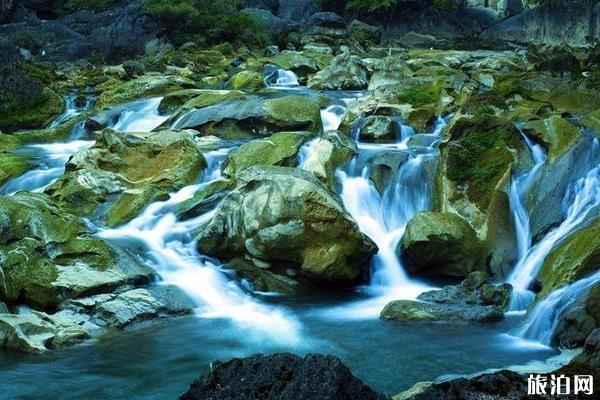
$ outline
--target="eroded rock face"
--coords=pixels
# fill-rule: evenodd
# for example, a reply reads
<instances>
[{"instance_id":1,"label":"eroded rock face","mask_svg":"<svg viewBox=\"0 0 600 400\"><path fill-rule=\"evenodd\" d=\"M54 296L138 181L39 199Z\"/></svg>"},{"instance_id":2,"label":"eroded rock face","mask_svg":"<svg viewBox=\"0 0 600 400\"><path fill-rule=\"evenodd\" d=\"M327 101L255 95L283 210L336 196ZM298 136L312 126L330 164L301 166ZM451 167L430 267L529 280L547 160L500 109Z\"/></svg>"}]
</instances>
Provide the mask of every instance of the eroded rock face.
<instances>
[{"instance_id":1,"label":"eroded rock face","mask_svg":"<svg viewBox=\"0 0 600 400\"><path fill-rule=\"evenodd\" d=\"M237 175L238 187L225 198L211 221L198 236L200 249L203 253L225 260L244 258L250 260L259 268L272 270L279 274L295 277L302 277L318 282L352 282L367 268L369 260L375 249L374 244L358 230L356 223L333 196L327 188L310 173L296 169L280 167L251 167Z\"/></svg>"},{"instance_id":2,"label":"eroded rock face","mask_svg":"<svg viewBox=\"0 0 600 400\"><path fill-rule=\"evenodd\" d=\"M169 316L189 314L195 305L178 287L161 285L127 290L120 293L107 293L65 301L58 312L51 314L35 311L13 314L0 310L0 347L26 352L42 352L74 345L88 339L96 337L110 328L122 329L145 320Z\"/></svg>"},{"instance_id":3,"label":"eroded rock face","mask_svg":"<svg viewBox=\"0 0 600 400\"><path fill-rule=\"evenodd\" d=\"M421 212L415 215L407 225L402 246L402 256L409 271L423 273L430 275L444 275L464 277L476 270L484 268L483 257L483 245L477 237L475 232L468 222L456 214L450 213Z\"/></svg>"},{"instance_id":4,"label":"eroded rock face","mask_svg":"<svg viewBox=\"0 0 600 400\"><path fill-rule=\"evenodd\" d=\"M390 398L374 391L353 375L338 358L332 356L310 355L303 358L287 353L281 353L270 356L258 355L242 359L233 359L228 362L214 362L210 372L192 383L188 391L179 398L183 400L204 400L208 399L221 400L341 400L385 400Z\"/></svg>"}]
</instances>

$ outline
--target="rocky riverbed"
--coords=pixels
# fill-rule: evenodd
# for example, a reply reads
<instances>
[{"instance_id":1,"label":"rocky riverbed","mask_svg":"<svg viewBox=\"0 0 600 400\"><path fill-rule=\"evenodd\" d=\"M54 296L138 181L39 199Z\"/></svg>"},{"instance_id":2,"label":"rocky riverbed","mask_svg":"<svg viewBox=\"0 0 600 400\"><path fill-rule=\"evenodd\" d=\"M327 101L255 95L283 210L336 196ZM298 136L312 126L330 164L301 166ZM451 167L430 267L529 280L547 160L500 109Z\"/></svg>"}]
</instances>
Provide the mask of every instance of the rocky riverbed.
<instances>
[{"instance_id":1,"label":"rocky riverbed","mask_svg":"<svg viewBox=\"0 0 600 400\"><path fill-rule=\"evenodd\" d=\"M17 397L22 377L56 356L67 370L75 356L115 340L130 349L157 326L182 323L206 330L204 340L184 328L181 337L213 343L214 351L188 353L200 365L190 366L179 349L174 361L190 379L209 366L209 357L222 359L265 352L332 353L355 366L365 359L360 375L373 389L357 381L346 387L350 372L337 359L290 356L225 362L193 386L186 398L208 397L214 378L227 390L213 398L235 398L234 391L250 391L247 398L295 398L313 362L333 372L322 398L387 398L419 382L454 374L470 374L551 359L560 350L582 351L562 372L597 371L597 335L600 318L600 119L599 48L591 36L572 47L540 40L507 38L502 25L550 11L533 8L514 13L476 34L464 31L464 36L411 32L394 33L368 15L338 15L302 1L295 5L250 4L222 15L251 25L228 39L190 32L175 37L168 20L148 2L112 2L84 10L73 1L63 6L11 1L1 3L0 70L0 350L6 392ZM505 371L469 380L421 385L397 398L434 399L459 391L464 398L476 398L481 390L497 398L518 398L524 378ZM409 347L419 375L378 377L376 358L389 357L388 369L402 363L402 342L417 341L422 328L432 342ZM447 339L458 344L462 334L485 354L463 370L456 365L461 355L445 350L446 362L423 374ZM239 388L234 381L253 368L250 362L277 369ZM348 355L362 340L393 344L396 348L369 346L358 359ZM284 369L290 376L285 387L270 379ZM161 368L169 368L169 356L159 350ZM29 395L42 393L45 376ZM185 392L179 383L164 396ZM273 384L266 397L255 390ZM152 387L142 397L152 398Z\"/></svg>"}]
</instances>

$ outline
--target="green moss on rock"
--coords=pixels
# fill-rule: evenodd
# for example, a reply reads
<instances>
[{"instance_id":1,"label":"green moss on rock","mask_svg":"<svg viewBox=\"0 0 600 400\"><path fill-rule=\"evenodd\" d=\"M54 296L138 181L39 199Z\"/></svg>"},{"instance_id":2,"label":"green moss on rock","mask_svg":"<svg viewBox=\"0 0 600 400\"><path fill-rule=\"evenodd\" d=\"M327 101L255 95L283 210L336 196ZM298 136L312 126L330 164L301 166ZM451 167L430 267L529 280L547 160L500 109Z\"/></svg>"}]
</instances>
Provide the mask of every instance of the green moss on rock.
<instances>
[{"instance_id":1,"label":"green moss on rock","mask_svg":"<svg viewBox=\"0 0 600 400\"><path fill-rule=\"evenodd\" d=\"M557 288L575 281L587 275L600 267L600 219L597 219L587 227L579 231L572 234L551 251L545 260L537 278L542 283L542 292L537 296L541 297L550 293Z\"/></svg>"}]
</instances>

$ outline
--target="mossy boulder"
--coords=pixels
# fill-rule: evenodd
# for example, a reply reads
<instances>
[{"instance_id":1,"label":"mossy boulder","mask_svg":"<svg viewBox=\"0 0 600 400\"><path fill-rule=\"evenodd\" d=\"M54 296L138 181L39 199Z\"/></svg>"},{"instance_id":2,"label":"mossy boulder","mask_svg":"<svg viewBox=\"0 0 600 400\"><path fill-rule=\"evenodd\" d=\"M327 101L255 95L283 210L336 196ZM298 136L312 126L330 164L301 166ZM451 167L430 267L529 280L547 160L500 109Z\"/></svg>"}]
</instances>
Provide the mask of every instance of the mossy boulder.
<instances>
[{"instance_id":1,"label":"mossy boulder","mask_svg":"<svg viewBox=\"0 0 600 400\"><path fill-rule=\"evenodd\" d=\"M551 164L571 149L583 136L579 128L558 115L554 115L542 120L529 121L523 125L523 132L538 142L542 143L548 153L548 160Z\"/></svg>"},{"instance_id":2,"label":"mossy boulder","mask_svg":"<svg viewBox=\"0 0 600 400\"><path fill-rule=\"evenodd\" d=\"M368 89L371 90L375 90L382 87L400 84L408 78L412 77L415 74L407 63L404 57L396 55L391 55L377 61L372 67L373 71L369 82Z\"/></svg>"},{"instance_id":3,"label":"mossy boulder","mask_svg":"<svg viewBox=\"0 0 600 400\"><path fill-rule=\"evenodd\" d=\"M475 232L468 222L456 214L450 213L422 212L417 214L408 222L402 244L402 256L408 271L429 275L441 275L465 277L474 271L484 268L483 251L483 245L477 237Z\"/></svg>"},{"instance_id":4,"label":"mossy boulder","mask_svg":"<svg viewBox=\"0 0 600 400\"><path fill-rule=\"evenodd\" d=\"M237 175L238 187L227 195L217 210L213 218L198 236L199 248L204 253L227 261L237 258L249 260L258 268L267 269L277 274L294 279L325 283L349 283L355 281L368 267L368 262L375 250L374 244L360 232L356 223L327 188L310 173L292 168L280 167L251 167Z\"/></svg>"},{"instance_id":5,"label":"mossy boulder","mask_svg":"<svg viewBox=\"0 0 600 400\"><path fill-rule=\"evenodd\" d=\"M317 72L319 68L316 60L307 53L294 51L284 50L279 54L269 59L269 61L283 69L292 71L301 78Z\"/></svg>"},{"instance_id":6,"label":"mossy boulder","mask_svg":"<svg viewBox=\"0 0 600 400\"><path fill-rule=\"evenodd\" d=\"M123 81L113 78L95 87L95 90L100 93L96 101L96 109L103 109L107 107L154 96L163 96L171 92L175 92L196 87L195 83L189 79L177 76L168 76L153 74L148 74L141 77L128 81Z\"/></svg>"},{"instance_id":7,"label":"mossy boulder","mask_svg":"<svg viewBox=\"0 0 600 400\"><path fill-rule=\"evenodd\" d=\"M6 153L0 152L0 187L2 187L8 180L12 178L20 175L25 172L29 168L29 162L27 157L20 155L16 154Z\"/></svg>"},{"instance_id":8,"label":"mossy boulder","mask_svg":"<svg viewBox=\"0 0 600 400\"><path fill-rule=\"evenodd\" d=\"M325 133L320 137L315 139L309 143L305 144L305 148L301 149L302 155L302 164L299 168L312 173L319 179L325 183L333 190L337 190L337 181L335 175L336 170L347 162L357 151L356 144L346 136L338 132L330 131Z\"/></svg>"},{"instance_id":9,"label":"mossy boulder","mask_svg":"<svg viewBox=\"0 0 600 400\"><path fill-rule=\"evenodd\" d=\"M97 134L97 140L95 146L74 155L66 165L66 174L45 190L53 199L77 215L88 215L94 212L101 204L110 203L104 210L103 216L107 224L113 226L130 220L149 202L168 197L169 193L191 183L202 171L206 165L203 155L194 141L191 133L186 131L163 131L148 133L118 133L109 129L105 129Z\"/></svg>"},{"instance_id":10,"label":"mossy boulder","mask_svg":"<svg viewBox=\"0 0 600 400\"><path fill-rule=\"evenodd\" d=\"M355 19L350 24L348 28L349 32L350 38L362 45L366 46L380 43L382 33L380 29L376 27Z\"/></svg>"},{"instance_id":11,"label":"mossy boulder","mask_svg":"<svg viewBox=\"0 0 600 400\"><path fill-rule=\"evenodd\" d=\"M540 271L537 277L542 286L542 290L538 296L543 296L550 293L557 288L573 282L584 277L599 268L600 264L600 219L594 221L588 226L574 233L554 248L546 258Z\"/></svg>"},{"instance_id":12,"label":"mossy boulder","mask_svg":"<svg viewBox=\"0 0 600 400\"><path fill-rule=\"evenodd\" d=\"M228 82L228 86L235 90L242 90L251 92L260 90L260 89L264 88L264 83L263 76L260 72L245 70L239 72L232 77Z\"/></svg>"},{"instance_id":13,"label":"mossy boulder","mask_svg":"<svg viewBox=\"0 0 600 400\"><path fill-rule=\"evenodd\" d=\"M57 207L45 194L31 194L23 192L11 197L0 197L0 261L3 283L0 287L0 300L9 304L22 303L38 309L55 309L63 300L115 289L124 284L151 280L152 273L145 269L123 263L119 265L116 255L104 241L91 237L85 225L80 220Z\"/></svg>"},{"instance_id":14,"label":"mossy boulder","mask_svg":"<svg viewBox=\"0 0 600 400\"><path fill-rule=\"evenodd\" d=\"M364 142L383 143L388 142L386 143L394 142L397 137L397 122L391 117L385 116L373 115L367 117L361 122L360 135L359 139Z\"/></svg>"},{"instance_id":15,"label":"mossy boulder","mask_svg":"<svg viewBox=\"0 0 600 400\"><path fill-rule=\"evenodd\" d=\"M589 113L584 116L581 121L583 125L590 129L595 136L600 136L600 110L595 110L597 111L591 112Z\"/></svg>"},{"instance_id":16,"label":"mossy boulder","mask_svg":"<svg viewBox=\"0 0 600 400\"><path fill-rule=\"evenodd\" d=\"M268 138L256 140L246 143L230 154L226 160L223 167L223 171L226 176L234 176L240 171L254 165L267 165L288 166L292 167L296 166L300 147L314 135L308 132L278 132Z\"/></svg>"},{"instance_id":17,"label":"mossy boulder","mask_svg":"<svg viewBox=\"0 0 600 400\"><path fill-rule=\"evenodd\" d=\"M357 56L346 53L335 57L327 67L315 74L309 77L307 87L319 90L359 90L367 88L369 80L369 72L362 60Z\"/></svg>"},{"instance_id":18,"label":"mossy boulder","mask_svg":"<svg viewBox=\"0 0 600 400\"><path fill-rule=\"evenodd\" d=\"M2 97L3 104L0 108L0 130L10 132L18 130L42 128L60 115L64 107L64 103L61 97L55 92L48 88L42 88L31 97L24 93L17 91L9 93Z\"/></svg>"},{"instance_id":19,"label":"mossy boulder","mask_svg":"<svg viewBox=\"0 0 600 400\"><path fill-rule=\"evenodd\" d=\"M464 189L470 201L485 209L490 204L494 191L505 175L519 159L519 152L525 151L524 143L518 131L511 122L489 115L484 114L470 118L461 118L453 124L448 133L449 140L442 147L442 161L446 177Z\"/></svg>"},{"instance_id":20,"label":"mossy boulder","mask_svg":"<svg viewBox=\"0 0 600 400\"><path fill-rule=\"evenodd\" d=\"M164 96L159 107L159 111L164 112L171 112L178 111L179 113L196 108L201 108L221 103L227 100L240 99L245 98L245 94L241 91L233 90L194 89L187 89L179 91L172 92Z\"/></svg>"},{"instance_id":21,"label":"mossy boulder","mask_svg":"<svg viewBox=\"0 0 600 400\"><path fill-rule=\"evenodd\" d=\"M435 182L435 211L452 212L464 217L475 230L479 239L485 242L487 251L482 257L489 265L490 270L499 277L505 276L515 261L516 255L515 235L509 199L510 179L516 166L531 165L530 157L522 137L511 122L488 114L484 114L469 118L459 115L451 122L447 130L448 139L440 145L441 155L439 160Z\"/></svg>"},{"instance_id":22,"label":"mossy boulder","mask_svg":"<svg viewBox=\"0 0 600 400\"><path fill-rule=\"evenodd\" d=\"M317 102L308 97L293 95L269 99L265 99L255 96L249 96L240 100L229 100L212 106L193 108L189 110L183 109L172 118L174 129L180 129L191 128L200 130L205 134L227 139L260 137L269 136L273 133L285 131L307 131L317 133L322 131L322 125L319 106Z\"/></svg>"}]
</instances>

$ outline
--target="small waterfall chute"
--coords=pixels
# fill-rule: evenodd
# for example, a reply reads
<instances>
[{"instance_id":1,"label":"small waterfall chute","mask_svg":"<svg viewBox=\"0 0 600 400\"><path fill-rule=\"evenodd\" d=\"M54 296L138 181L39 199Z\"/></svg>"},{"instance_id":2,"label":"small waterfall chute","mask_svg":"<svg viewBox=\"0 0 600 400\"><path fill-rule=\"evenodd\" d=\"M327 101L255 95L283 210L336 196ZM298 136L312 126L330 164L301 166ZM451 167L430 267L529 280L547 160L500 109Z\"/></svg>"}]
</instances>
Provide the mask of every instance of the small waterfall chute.
<instances>
[{"instance_id":1,"label":"small waterfall chute","mask_svg":"<svg viewBox=\"0 0 600 400\"><path fill-rule=\"evenodd\" d=\"M513 332L513 335L527 339L536 341L548 346L552 346L552 340L561 320L562 315L576 302L584 295L590 291L592 287L600 282L600 269L598 271L587 277L560 288L551 293L543 299L538 302L530 312L529 316L523 324Z\"/></svg>"},{"instance_id":2,"label":"small waterfall chute","mask_svg":"<svg viewBox=\"0 0 600 400\"><path fill-rule=\"evenodd\" d=\"M265 74L264 81L266 87L278 89L297 89L302 88L298 81L298 76L292 71L279 68L272 68Z\"/></svg>"},{"instance_id":3,"label":"small waterfall chute","mask_svg":"<svg viewBox=\"0 0 600 400\"><path fill-rule=\"evenodd\" d=\"M537 243L529 248L521 245L525 252L524 256L519 260L507 281L514 287L509 310L514 311L524 311L536 296L530 289L546 258L557 244L576 231L584 227L597 215L600 208L600 142L594 137L589 148L589 153L584 160L587 167L587 172L575 179L568 187L563 200L563 206L566 211L564 220L555 228L550 231ZM520 238L520 240L527 240L527 238Z\"/></svg>"}]
</instances>

